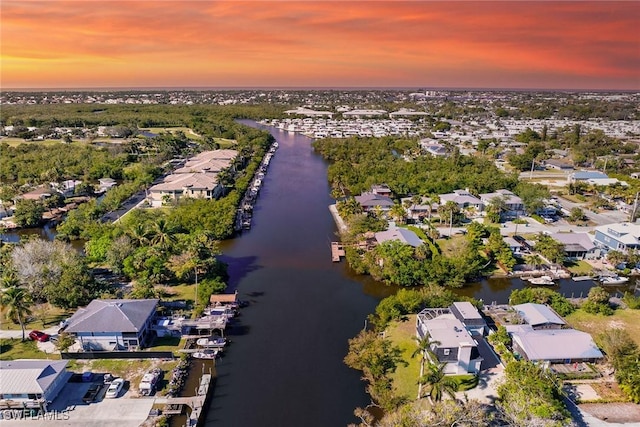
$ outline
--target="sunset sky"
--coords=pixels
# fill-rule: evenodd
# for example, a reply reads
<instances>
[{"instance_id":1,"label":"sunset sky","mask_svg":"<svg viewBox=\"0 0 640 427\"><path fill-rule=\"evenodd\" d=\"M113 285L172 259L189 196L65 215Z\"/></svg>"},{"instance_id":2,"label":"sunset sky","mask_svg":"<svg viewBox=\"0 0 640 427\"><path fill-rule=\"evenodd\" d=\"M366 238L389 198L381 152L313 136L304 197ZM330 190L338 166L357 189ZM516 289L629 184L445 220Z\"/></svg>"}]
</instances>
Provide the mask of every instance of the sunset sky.
<instances>
[{"instance_id":1,"label":"sunset sky","mask_svg":"<svg viewBox=\"0 0 640 427\"><path fill-rule=\"evenodd\" d=\"M616 2L484 1L210 1L105 1L89 0L59 1L1 0L1 88L160 87L426 87L590 89L640 89L640 4L635 1Z\"/></svg>"}]
</instances>

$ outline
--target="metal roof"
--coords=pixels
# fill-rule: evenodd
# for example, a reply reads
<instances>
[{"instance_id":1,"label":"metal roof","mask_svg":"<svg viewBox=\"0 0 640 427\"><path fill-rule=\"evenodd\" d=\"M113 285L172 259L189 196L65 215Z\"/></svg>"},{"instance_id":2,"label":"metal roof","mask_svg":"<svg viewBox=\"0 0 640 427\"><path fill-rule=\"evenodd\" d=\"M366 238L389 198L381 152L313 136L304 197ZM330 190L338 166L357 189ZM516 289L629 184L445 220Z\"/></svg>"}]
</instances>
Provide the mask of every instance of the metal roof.
<instances>
[{"instance_id":1,"label":"metal roof","mask_svg":"<svg viewBox=\"0 0 640 427\"><path fill-rule=\"evenodd\" d=\"M548 324L554 324L563 325L567 323L561 318L549 307L542 304L527 303L523 304L512 306L529 325L534 326Z\"/></svg>"},{"instance_id":2,"label":"metal roof","mask_svg":"<svg viewBox=\"0 0 640 427\"><path fill-rule=\"evenodd\" d=\"M580 359L598 359L603 357L602 353L598 348L589 334L572 329L553 329L537 330L522 328L511 332L512 338L526 354L527 359L532 360L557 360Z\"/></svg>"},{"instance_id":3,"label":"metal roof","mask_svg":"<svg viewBox=\"0 0 640 427\"><path fill-rule=\"evenodd\" d=\"M483 319L477 308L467 301L459 301L452 304L458 312L462 315L464 319Z\"/></svg>"},{"instance_id":4,"label":"metal roof","mask_svg":"<svg viewBox=\"0 0 640 427\"><path fill-rule=\"evenodd\" d=\"M68 321L68 325L65 331L74 333L91 332L139 332L143 327L145 323L154 312L159 300L155 299L105 299L103 300L94 300L85 308L79 309Z\"/></svg>"},{"instance_id":5,"label":"metal roof","mask_svg":"<svg viewBox=\"0 0 640 427\"><path fill-rule=\"evenodd\" d=\"M468 346L477 346L476 342L465 328L461 321L457 319L451 314L445 314L436 318L424 321L424 324L431 338L431 341L438 341L437 347L442 348L448 348Z\"/></svg>"},{"instance_id":6,"label":"metal roof","mask_svg":"<svg viewBox=\"0 0 640 427\"><path fill-rule=\"evenodd\" d=\"M64 360L58 361L36 360L14 360L10 361L0 361L0 394L43 394L60 374L64 372L68 361Z\"/></svg>"}]
</instances>

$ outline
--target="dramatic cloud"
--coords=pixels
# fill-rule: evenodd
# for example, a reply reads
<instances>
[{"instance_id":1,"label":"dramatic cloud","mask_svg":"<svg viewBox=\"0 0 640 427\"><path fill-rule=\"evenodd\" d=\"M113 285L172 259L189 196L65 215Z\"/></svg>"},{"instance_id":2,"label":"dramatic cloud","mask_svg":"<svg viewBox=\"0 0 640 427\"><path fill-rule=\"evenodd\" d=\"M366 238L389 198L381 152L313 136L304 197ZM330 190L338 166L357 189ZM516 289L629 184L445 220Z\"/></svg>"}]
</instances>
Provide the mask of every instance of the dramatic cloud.
<instances>
[{"instance_id":1,"label":"dramatic cloud","mask_svg":"<svg viewBox=\"0 0 640 427\"><path fill-rule=\"evenodd\" d=\"M640 89L640 9L635 2L528 2L338 1L216 1L21 1L2 0L1 78L3 87L192 86L372 86L594 88Z\"/></svg>"}]
</instances>

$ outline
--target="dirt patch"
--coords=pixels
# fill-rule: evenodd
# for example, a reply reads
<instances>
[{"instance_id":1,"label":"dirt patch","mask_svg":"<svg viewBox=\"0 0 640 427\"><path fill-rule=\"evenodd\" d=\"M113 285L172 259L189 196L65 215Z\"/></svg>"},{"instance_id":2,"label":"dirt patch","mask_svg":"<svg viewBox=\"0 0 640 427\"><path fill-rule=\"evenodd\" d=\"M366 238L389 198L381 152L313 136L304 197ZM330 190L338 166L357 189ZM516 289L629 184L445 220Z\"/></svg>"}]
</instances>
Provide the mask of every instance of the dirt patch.
<instances>
[{"instance_id":1,"label":"dirt patch","mask_svg":"<svg viewBox=\"0 0 640 427\"><path fill-rule=\"evenodd\" d=\"M600 397L602 399L611 401L612 400L626 400L625 394L620 389L616 382L603 382L601 383L592 383L591 385Z\"/></svg>"},{"instance_id":2,"label":"dirt patch","mask_svg":"<svg viewBox=\"0 0 640 427\"><path fill-rule=\"evenodd\" d=\"M588 403L588 404L579 404L580 409L599 419L612 423L619 423L640 422L640 406L632 403Z\"/></svg>"}]
</instances>

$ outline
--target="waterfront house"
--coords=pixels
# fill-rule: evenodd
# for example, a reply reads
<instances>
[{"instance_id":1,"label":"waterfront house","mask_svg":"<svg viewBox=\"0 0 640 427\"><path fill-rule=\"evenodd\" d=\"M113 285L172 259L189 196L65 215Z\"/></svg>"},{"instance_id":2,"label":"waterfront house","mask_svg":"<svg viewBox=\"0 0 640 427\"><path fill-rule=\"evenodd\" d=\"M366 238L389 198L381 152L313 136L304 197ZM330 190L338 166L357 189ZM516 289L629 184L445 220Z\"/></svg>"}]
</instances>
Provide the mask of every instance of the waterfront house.
<instances>
[{"instance_id":1,"label":"waterfront house","mask_svg":"<svg viewBox=\"0 0 640 427\"><path fill-rule=\"evenodd\" d=\"M221 149L219 150L204 151L188 159L183 166L173 171L174 174L184 174L198 172L218 173L222 170L231 166L234 159L238 156L237 150Z\"/></svg>"},{"instance_id":2,"label":"waterfront house","mask_svg":"<svg viewBox=\"0 0 640 427\"><path fill-rule=\"evenodd\" d=\"M212 199L220 196L223 192L223 187L218 181L217 174L205 172L198 172L194 173L184 173L168 175L163 182L152 186L148 191L148 196L151 206L156 207L161 206L167 202L176 202L183 197Z\"/></svg>"},{"instance_id":3,"label":"waterfront house","mask_svg":"<svg viewBox=\"0 0 640 427\"><path fill-rule=\"evenodd\" d=\"M423 243L421 239L413 231L403 228L392 227L387 230L375 233L375 238L378 244L388 241L396 240L408 245L415 247L421 246Z\"/></svg>"},{"instance_id":4,"label":"waterfront house","mask_svg":"<svg viewBox=\"0 0 640 427\"><path fill-rule=\"evenodd\" d=\"M429 336L431 343L430 348L437 358L437 362L445 364L444 373L453 375L479 372L482 359L479 354L477 342L473 338L462 322L448 309L426 309L418 314L417 319L416 332L419 339Z\"/></svg>"},{"instance_id":5,"label":"waterfront house","mask_svg":"<svg viewBox=\"0 0 640 427\"><path fill-rule=\"evenodd\" d=\"M525 253L527 251L524 245L512 237L508 236L504 236L503 239L504 241L508 246L511 251L514 255L521 255Z\"/></svg>"},{"instance_id":6,"label":"waterfront house","mask_svg":"<svg viewBox=\"0 0 640 427\"><path fill-rule=\"evenodd\" d=\"M527 303L523 304L515 305L513 307L524 322L535 330L546 329L559 329L564 327L566 323L552 308L546 305L533 303Z\"/></svg>"},{"instance_id":7,"label":"waterfront house","mask_svg":"<svg viewBox=\"0 0 640 427\"><path fill-rule=\"evenodd\" d=\"M486 321L476 307L468 301L459 301L453 303L449 308L450 312L454 315L454 317L461 321L466 329L473 335L477 335L484 336L488 329Z\"/></svg>"},{"instance_id":8,"label":"waterfront house","mask_svg":"<svg viewBox=\"0 0 640 427\"><path fill-rule=\"evenodd\" d=\"M588 233L554 233L549 236L563 245L566 258L572 260L595 259L600 255L595 245L590 238Z\"/></svg>"},{"instance_id":9,"label":"waterfront house","mask_svg":"<svg viewBox=\"0 0 640 427\"><path fill-rule=\"evenodd\" d=\"M134 350L145 346L150 339L152 319L155 314L159 299L95 299L87 307L78 309L75 314L68 319L64 331L75 336L77 340L85 351L103 351Z\"/></svg>"},{"instance_id":10,"label":"waterfront house","mask_svg":"<svg viewBox=\"0 0 640 427\"><path fill-rule=\"evenodd\" d=\"M388 211L394 204L393 200L388 197L369 192L365 192L358 196L355 196L355 200L360 204L364 212L370 212L376 209L380 209L383 211Z\"/></svg>"},{"instance_id":11,"label":"waterfront house","mask_svg":"<svg viewBox=\"0 0 640 427\"><path fill-rule=\"evenodd\" d=\"M108 177L99 179L99 180L98 192L104 192L108 190L114 186L118 184L117 183L114 179Z\"/></svg>"},{"instance_id":12,"label":"waterfront house","mask_svg":"<svg viewBox=\"0 0 640 427\"><path fill-rule=\"evenodd\" d=\"M589 334L573 329L549 329L537 330L529 325L508 325L507 330L511 337L514 352L527 360L538 362L555 363L596 362L603 358L603 354L598 348Z\"/></svg>"},{"instance_id":13,"label":"waterfront house","mask_svg":"<svg viewBox=\"0 0 640 427\"><path fill-rule=\"evenodd\" d=\"M65 369L69 361L63 360L9 360L0 362L0 409L17 409L30 408L46 410L47 403L53 401L57 396L72 374Z\"/></svg>"},{"instance_id":14,"label":"waterfront house","mask_svg":"<svg viewBox=\"0 0 640 427\"><path fill-rule=\"evenodd\" d=\"M610 250L615 250L625 252L628 250L635 250L640 249L640 223L634 223L624 222L604 225L595 227L594 243Z\"/></svg>"}]
</instances>

